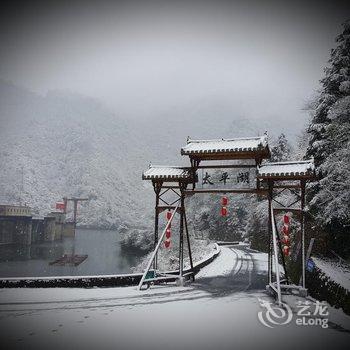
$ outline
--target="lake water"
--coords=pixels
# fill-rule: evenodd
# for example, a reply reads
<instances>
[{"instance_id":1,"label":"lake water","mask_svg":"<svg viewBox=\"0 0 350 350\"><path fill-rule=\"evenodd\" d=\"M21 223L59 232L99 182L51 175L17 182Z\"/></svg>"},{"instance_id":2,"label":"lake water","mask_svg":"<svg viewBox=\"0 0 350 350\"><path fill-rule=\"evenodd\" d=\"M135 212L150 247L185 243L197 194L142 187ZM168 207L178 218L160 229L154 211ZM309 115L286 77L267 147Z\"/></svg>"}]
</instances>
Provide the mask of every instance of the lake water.
<instances>
[{"instance_id":1,"label":"lake water","mask_svg":"<svg viewBox=\"0 0 350 350\"><path fill-rule=\"evenodd\" d=\"M74 276L132 273L131 268L137 265L141 261L141 256L132 251L127 251L121 248L119 234L115 231L105 230L77 229L75 238L65 238L61 241L32 244L31 246L26 246L12 245L0 246L0 277L22 277L45 276L55 276L70 275ZM87 259L77 266L54 266L48 264L65 254L88 255Z\"/></svg>"}]
</instances>

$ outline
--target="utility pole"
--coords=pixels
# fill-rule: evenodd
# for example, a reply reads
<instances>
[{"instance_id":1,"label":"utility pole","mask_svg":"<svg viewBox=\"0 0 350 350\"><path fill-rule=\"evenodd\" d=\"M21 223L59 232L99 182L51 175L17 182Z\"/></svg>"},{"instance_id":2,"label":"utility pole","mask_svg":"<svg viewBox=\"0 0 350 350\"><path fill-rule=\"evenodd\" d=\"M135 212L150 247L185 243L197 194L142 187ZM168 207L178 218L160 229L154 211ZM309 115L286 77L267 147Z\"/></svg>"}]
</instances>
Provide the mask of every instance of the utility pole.
<instances>
[{"instance_id":1,"label":"utility pole","mask_svg":"<svg viewBox=\"0 0 350 350\"><path fill-rule=\"evenodd\" d=\"M21 169L21 187L20 200L20 204L22 207L24 192L24 167L22 164Z\"/></svg>"},{"instance_id":2,"label":"utility pole","mask_svg":"<svg viewBox=\"0 0 350 350\"><path fill-rule=\"evenodd\" d=\"M70 198L64 197L63 200L65 204L65 212L66 214L66 209L68 201L72 201L73 203L73 218L74 226L76 226L77 218L77 214L78 202L84 201L88 201L90 199L86 198L74 198L76 197Z\"/></svg>"}]
</instances>

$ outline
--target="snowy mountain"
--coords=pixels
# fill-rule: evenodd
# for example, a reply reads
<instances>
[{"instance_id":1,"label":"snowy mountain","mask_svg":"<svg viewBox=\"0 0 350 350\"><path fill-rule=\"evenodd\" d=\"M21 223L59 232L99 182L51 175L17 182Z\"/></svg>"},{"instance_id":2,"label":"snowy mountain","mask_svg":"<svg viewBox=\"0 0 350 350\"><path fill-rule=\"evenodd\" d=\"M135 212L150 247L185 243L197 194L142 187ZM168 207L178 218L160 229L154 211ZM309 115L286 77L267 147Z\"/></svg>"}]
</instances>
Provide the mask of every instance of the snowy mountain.
<instances>
[{"instance_id":1,"label":"snowy mountain","mask_svg":"<svg viewBox=\"0 0 350 350\"><path fill-rule=\"evenodd\" d=\"M103 108L94 100L74 95L54 92L42 97L8 84L1 84L0 103L1 108L0 153L1 168L0 177L0 201L7 203L26 203L42 214L50 210L54 204L64 196L87 196L91 201L82 204L79 216L79 223L83 225L106 227L117 226L127 218L133 217L131 221L136 223L141 221L152 192L144 189L144 185L140 179L142 169L149 155L145 146L123 121Z\"/></svg>"},{"instance_id":2,"label":"snowy mountain","mask_svg":"<svg viewBox=\"0 0 350 350\"><path fill-rule=\"evenodd\" d=\"M197 101L192 104L157 112L154 116L143 116L138 119L123 119L107 109L94 99L66 92L51 91L47 95L42 96L5 82L0 82L0 203L25 203L32 207L39 214L44 214L53 209L55 202L61 200L63 196L82 196L91 199L79 206L78 221L80 225L104 227L118 227L122 224L131 227L151 228L152 222L154 196L151 184L141 181L141 172L150 164L189 164L188 159L180 156L180 149L189 134L193 138L210 138L244 136L264 133L266 125L258 125L256 121L247 119L238 113L236 117L231 116L235 114L221 100Z\"/></svg>"}]
</instances>

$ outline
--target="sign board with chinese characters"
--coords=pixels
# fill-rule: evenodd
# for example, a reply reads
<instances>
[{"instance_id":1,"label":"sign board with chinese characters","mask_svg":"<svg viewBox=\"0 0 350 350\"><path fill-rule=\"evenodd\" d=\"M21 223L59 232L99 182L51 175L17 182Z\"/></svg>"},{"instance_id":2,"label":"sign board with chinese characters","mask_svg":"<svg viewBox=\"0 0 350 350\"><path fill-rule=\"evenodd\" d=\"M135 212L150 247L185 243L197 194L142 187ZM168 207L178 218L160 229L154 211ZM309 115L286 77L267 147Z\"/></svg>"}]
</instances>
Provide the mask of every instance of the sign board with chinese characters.
<instances>
[{"instance_id":1,"label":"sign board with chinese characters","mask_svg":"<svg viewBox=\"0 0 350 350\"><path fill-rule=\"evenodd\" d=\"M248 189L252 189L256 187L256 168L241 168L214 168L216 169L206 168L198 169L198 188L207 189L230 189L237 188Z\"/></svg>"}]
</instances>

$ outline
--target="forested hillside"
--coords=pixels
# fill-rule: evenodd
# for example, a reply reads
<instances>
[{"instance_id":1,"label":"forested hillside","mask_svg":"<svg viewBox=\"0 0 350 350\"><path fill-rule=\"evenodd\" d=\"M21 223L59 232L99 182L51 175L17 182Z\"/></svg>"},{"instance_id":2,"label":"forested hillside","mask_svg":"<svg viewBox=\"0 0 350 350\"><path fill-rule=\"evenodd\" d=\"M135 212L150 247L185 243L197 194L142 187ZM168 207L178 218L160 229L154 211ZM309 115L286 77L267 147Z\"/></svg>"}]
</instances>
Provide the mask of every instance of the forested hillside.
<instances>
[{"instance_id":1,"label":"forested hillside","mask_svg":"<svg viewBox=\"0 0 350 350\"><path fill-rule=\"evenodd\" d=\"M139 224L147 213L147 202L151 197L150 191L144 191L144 185L140 180L142 164L151 156L146 146L123 120L104 108L95 100L66 93L52 92L45 96L41 96L9 84L4 83L0 85L1 107L0 152L1 171L0 176L0 202L14 204L25 203L34 209L35 213L43 215L54 208L55 201L61 201L63 196L80 196L89 198L88 202L81 204L79 211L79 224L88 226L115 227L121 224L132 213L137 212L132 221ZM142 197L137 197L137 191L142 192Z\"/></svg>"},{"instance_id":2,"label":"forested hillside","mask_svg":"<svg viewBox=\"0 0 350 350\"><path fill-rule=\"evenodd\" d=\"M150 161L154 164L188 164L188 159L180 156L180 148L186 141L187 136L205 138L248 136L262 134L267 127L272 135L282 127L271 125L267 120L258 127L254 121L246 119L214 101L211 103L202 101L144 119L135 120L124 119L116 113L110 111L94 99L67 92L52 91L43 96L6 82L0 82L0 159L2 170L0 177L0 203L25 204L33 207L34 213L44 215L53 209L55 202L61 200L63 196L86 196L90 199L79 206L78 225L110 228L124 226L130 233L132 228L150 231L152 225L153 203L154 199L151 185L141 181L142 171L147 167ZM210 234L212 238L217 225L217 209L214 204L218 201L205 198L208 215L205 225L210 226ZM236 232L229 232L223 236L240 236L244 229L243 214L247 211L242 209L242 214L231 219L238 224ZM232 202L235 213L243 205L237 197L237 202ZM201 215L197 213L195 219L202 219Z\"/></svg>"}]
</instances>

